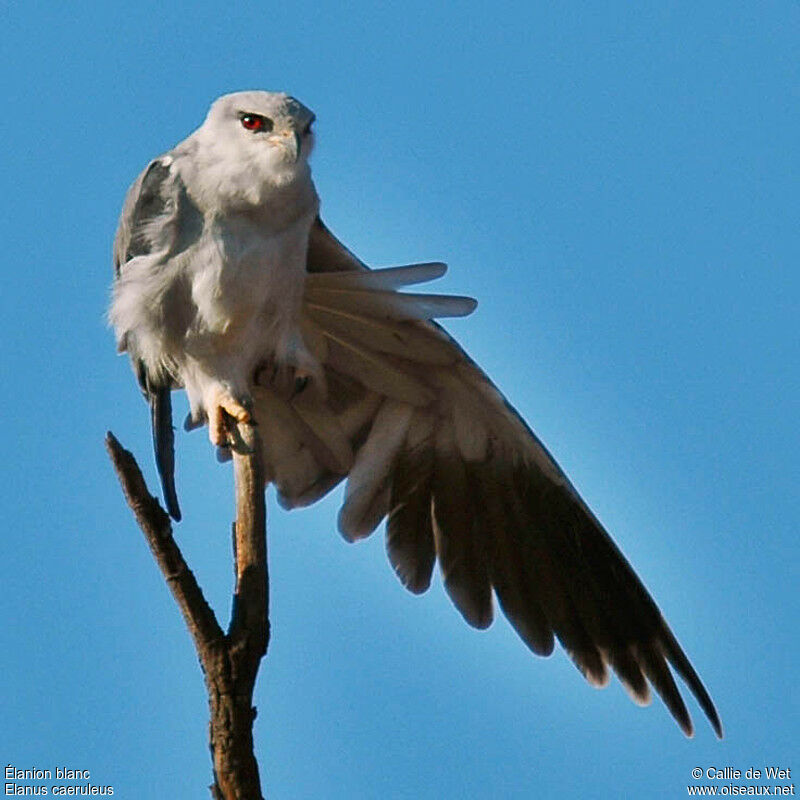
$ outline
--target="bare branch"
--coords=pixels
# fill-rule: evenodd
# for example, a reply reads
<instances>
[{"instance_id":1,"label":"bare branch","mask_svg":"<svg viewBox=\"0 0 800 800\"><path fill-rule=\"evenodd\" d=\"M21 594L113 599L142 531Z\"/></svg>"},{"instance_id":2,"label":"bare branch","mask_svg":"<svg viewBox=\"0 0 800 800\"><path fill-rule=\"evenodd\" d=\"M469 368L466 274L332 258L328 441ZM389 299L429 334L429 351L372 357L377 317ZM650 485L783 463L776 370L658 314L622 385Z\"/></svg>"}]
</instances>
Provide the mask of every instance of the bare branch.
<instances>
[{"instance_id":1,"label":"bare branch","mask_svg":"<svg viewBox=\"0 0 800 800\"><path fill-rule=\"evenodd\" d=\"M266 549L266 517L263 468L261 461L261 443L256 426L238 425L243 447L235 448L233 457L236 495L236 521L234 528L236 584L231 622L228 635L226 658L221 672L205 671L212 713L210 731L216 781L223 798L261 798L258 766L253 753L252 726L257 712L252 706L253 689L261 659L266 654L269 637L268 604L268 579Z\"/></svg>"},{"instance_id":2,"label":"bare branch","mask_svg":"<svg viewBox=\"0 0 800 800\"><path fill-rule=\"evenodd\" d=\"M240 425L240 433L247 452L242 454L233 451L237 518L234 526L236 586L233 610L229 635L234 643L239 644L246 640L254 656L262 657L266 652L269 638L269 620L268 575L266 545L266 515L263 466L261 462L261 445L257 427Z\"/></svg>"},{"instance_id":3,"label":"bare branch","mask_svg":"<svg viewBox=\"0 0 800 800\"><path fill-rule=\"evenodd\" d=\"M106 438L106 446L127 500L173 595L180 608L195 645L205 677L211 714L210 737L215 782L210 788L214 800L262 800L258 767L254 754L252 728L257 713L251 702L258 669L269 642L267 555L266 550L266 517L261 447L257 428L240 424L238 433L244 445L233 455L236 488L235 559L236 583L229 634L223 632L173 537L169 517L149 491L134 456L109 432Z\"/></svg>"},{"instance_id":4,"label":"bare branch","mask_svg":"<svg viewBox=\"0 0 800 800\"><path fill-rule=\"evenodd\" d=\"M155 497L150 494L140 469L132 453L124 449L112 433L108 432L106 438L106 446L128 503L133 512L157 563L180 609L198 651L223 639L224 634L173 537L170 519Z\"/></svg>"}]
</instances>

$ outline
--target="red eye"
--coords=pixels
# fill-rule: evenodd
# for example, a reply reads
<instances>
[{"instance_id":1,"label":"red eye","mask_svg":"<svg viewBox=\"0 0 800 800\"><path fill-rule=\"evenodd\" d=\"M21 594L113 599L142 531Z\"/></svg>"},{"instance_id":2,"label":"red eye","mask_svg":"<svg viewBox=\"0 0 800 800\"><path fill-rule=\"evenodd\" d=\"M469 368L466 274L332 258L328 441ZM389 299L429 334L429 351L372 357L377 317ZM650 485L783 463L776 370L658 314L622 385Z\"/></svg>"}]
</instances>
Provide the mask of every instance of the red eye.
<instances>
[{"instance_id":1,"label":"red eye","mask_svg":"<svg viewBox=\"0 0 800 800\"><path fill-rule=\"evenodd\" d=\"M264 118L258 115L250 114L246 114L241 117L241 125L248 130L255 131L263 129L265 125L265 121Z\"/></svg>"},{"instance_id":2,"label":"red eye","mask_svg":"<svg viewBox=\"0 0 800 800\"><path fill-rule=\"evenodd\" d=\"M268 132L273 130L273 121L269 118L258 114L242 112L239 114L240 122L244 128L252 132Z\"/></svg>"}]
</instances>

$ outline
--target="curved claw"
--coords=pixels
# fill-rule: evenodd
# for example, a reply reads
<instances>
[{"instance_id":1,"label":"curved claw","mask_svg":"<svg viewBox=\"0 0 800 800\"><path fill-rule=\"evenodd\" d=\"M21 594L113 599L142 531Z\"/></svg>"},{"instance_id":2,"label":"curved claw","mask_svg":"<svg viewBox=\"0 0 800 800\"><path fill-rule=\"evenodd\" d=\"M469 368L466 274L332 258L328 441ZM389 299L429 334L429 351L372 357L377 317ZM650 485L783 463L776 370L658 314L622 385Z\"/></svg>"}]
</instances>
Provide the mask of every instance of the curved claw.
<instances>
[{"instance_id":1,"label":"curved claw","mask_svg":"<svg viewBox=\"0 0 800 800\"><path fill-rule=\"evenodd\" d=\"M199 412L196 418L190 412L186 417L184 421L183 427L186 432L190 432L203 426L207 420L205 415L203 412Z\"/></svg>"}]
</instances>

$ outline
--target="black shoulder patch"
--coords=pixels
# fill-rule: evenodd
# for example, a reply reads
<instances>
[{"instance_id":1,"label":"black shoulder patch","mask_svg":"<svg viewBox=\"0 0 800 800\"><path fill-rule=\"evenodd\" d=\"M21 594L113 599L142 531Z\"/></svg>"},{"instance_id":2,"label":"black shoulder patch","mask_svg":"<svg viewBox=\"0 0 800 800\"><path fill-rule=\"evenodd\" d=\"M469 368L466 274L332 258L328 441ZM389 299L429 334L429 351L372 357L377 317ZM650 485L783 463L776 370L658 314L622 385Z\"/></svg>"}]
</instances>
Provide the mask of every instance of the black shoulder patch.
<instances>
[{"instance_id":1,"label":"black shoulder patch","mask_svg":"<svg viewBox=\"0 0 800 800\"><path fill-rule=\"evenodd\" d=\"M146 227L147 223L165 212L170 198L163 190L166 182L170 176L170 167L159 158L150 165L142 180L139 193L133 211L131 219L131 233L127 249L124 255L124 263L139 255L147 255L150 251L151 244L146 234Z\"/></svg>"}]
</instances>

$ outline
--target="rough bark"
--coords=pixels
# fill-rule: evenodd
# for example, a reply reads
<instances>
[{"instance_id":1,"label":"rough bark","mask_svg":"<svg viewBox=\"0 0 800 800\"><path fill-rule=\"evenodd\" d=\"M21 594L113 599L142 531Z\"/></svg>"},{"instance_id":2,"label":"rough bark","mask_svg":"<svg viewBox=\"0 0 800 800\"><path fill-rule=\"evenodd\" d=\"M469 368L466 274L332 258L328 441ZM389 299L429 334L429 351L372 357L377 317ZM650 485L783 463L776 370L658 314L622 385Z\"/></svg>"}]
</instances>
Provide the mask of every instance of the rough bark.
<instances>
[{"instance_id":1,"label":"rough bark","mask_svg":"<svg viewBox=\"0 0 800 800\"><path fill-rule=\"evenodd\" d=\"M236 580L230 625L227 634L223 631L174 539L170 519L155 497L150 494L136 460L109 431L106 437L106 446L128 503L183 616L194 643L204 673L210 708L210 747L213 761L214 783L210 788L214 800L263 800L253 744L253 723L257 713L251 701L260 663L267 650L269 639L267 554L263 467L260 458L261 449L257 429L249 425L239 425L242 446L233 454L236 492L236 520L234 524L234 563Z\"/></svg>"}]
</instances>

